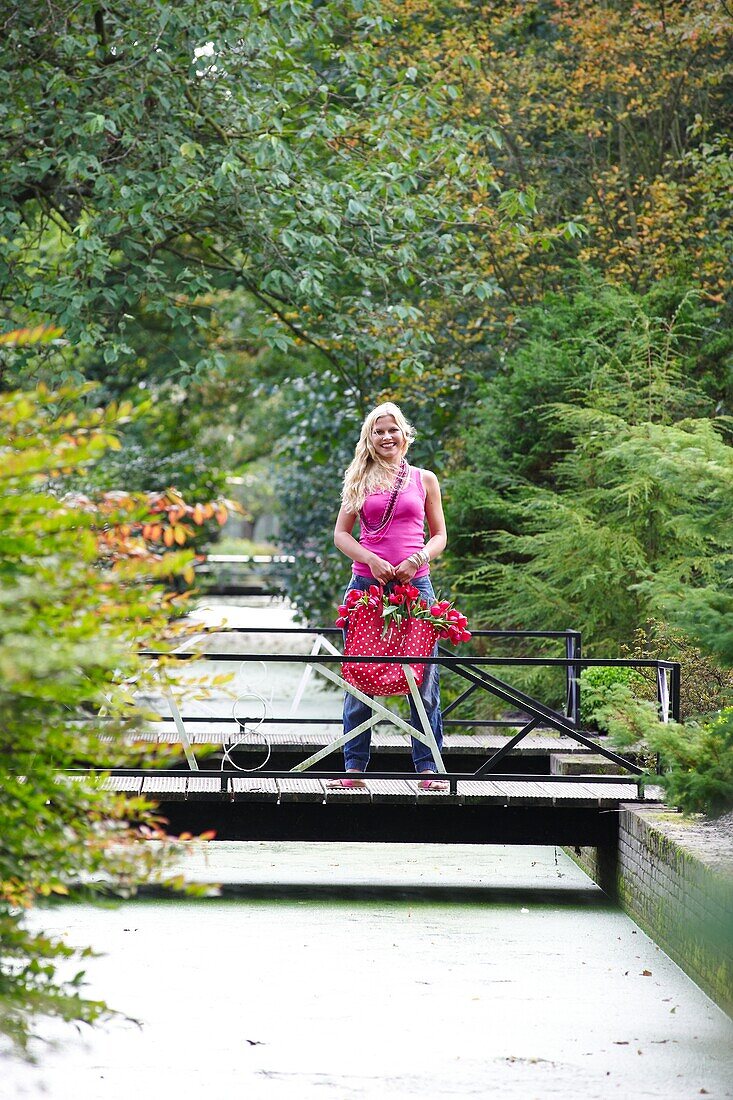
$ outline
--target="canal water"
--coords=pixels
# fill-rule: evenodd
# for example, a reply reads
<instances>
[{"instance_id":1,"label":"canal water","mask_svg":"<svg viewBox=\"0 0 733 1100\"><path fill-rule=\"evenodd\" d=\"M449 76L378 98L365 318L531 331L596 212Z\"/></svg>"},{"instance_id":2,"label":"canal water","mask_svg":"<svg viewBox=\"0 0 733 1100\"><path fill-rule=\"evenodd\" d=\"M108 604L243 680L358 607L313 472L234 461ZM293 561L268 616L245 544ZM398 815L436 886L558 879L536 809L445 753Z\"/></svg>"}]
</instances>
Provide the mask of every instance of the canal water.
<instances>
[{"instance_id":1,"label":"canal water","mask_svg":"<svg viewBox=\"0 0 733 1100\"><path fill-rule=\"evenodd\" d=\"M87 995L102 998L124 1015L83 1032L54 1022L41 1024L36 1067L4 1057L0 1062L0 1098L48 1096L52 1100L117 1100L153 1096L163 1100L250 1100L355 1100L380 1097L609 1098L733 1097L733 1022L558 849L503 846L214 843L193 848L182 866L189 879L222 883L221 895L195 900L149 897L105 907L62 903L30 914L29 923L100 953L87 964Z\"/></svg>"},{"instance_id":2,"label":"canal water","mask_svg":"<svg viewBox=\"0 0 733 1100\"><path fill-rule=\"evenodd\" d=\"M226 1100L234 1096L266 1100L345 1100L382 1097L633 1098L730 1097L733 1093L733 1024L564 854L551 848L457 846L241 844L212 844L189 860L189 877L229 882L228 897L197 900L143 899L108 908L66 904L34 914L33 923L101 953L88 964L89 992L140 1022L121 1018L78 1035L69 1027L45 1025L41 1033L58 1041L35 1068L4 1060L0 1075L0 1096L10 1098L45 1095L56 1100L121 1100L133 1097ZM263 883L279 885L278 896L262 896Z\"/></svg>"}]
</instances>

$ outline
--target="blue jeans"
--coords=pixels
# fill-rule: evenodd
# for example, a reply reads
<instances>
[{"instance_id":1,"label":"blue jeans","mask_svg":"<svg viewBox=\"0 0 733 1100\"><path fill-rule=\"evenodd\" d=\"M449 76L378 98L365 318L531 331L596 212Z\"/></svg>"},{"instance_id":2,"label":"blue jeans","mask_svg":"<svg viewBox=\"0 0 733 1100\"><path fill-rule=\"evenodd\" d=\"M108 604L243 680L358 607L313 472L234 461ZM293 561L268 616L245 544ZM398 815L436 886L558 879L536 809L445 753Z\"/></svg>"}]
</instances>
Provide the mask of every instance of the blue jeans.
<instances>
[{"instance_id":1,"label":"blue jeans","mask_svg":"<svg viewBox=\"0 0 733 1100\"><path fill-rule=\"evenodd\" d=\"M440 706L439 664L427 664L419 691L439 750L442 751L443 739L442 716ZM369 762L371 733L371 727L346 743L344 747L345 770L365 771ZM343 712L343 729L346 734L374 714L369 706L347 692L345 696ZM412 737L412 758L416 772L437 771L430 747ZM411 580L422 596L432 602L435 598L429 575ZM372 578L353 575L345 592L352 589L365 590L376 581ZM408 696L410 708L410 722L413 727L422 731L422 726L412 697ZM438 655L436 643L433 655Z\"/></svg>"}]
</instances>

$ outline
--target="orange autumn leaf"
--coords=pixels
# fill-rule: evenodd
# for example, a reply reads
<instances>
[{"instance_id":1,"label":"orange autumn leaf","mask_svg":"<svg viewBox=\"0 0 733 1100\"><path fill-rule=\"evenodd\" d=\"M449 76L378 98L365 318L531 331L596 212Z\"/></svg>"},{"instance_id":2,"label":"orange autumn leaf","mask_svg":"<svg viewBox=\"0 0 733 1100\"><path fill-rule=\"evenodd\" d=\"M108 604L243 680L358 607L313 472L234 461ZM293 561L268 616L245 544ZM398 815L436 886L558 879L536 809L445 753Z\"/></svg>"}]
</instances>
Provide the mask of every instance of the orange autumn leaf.
<instances>
[{"instance_id":1,"label":"orange autumn leaf","mask_svg":"<svg viewBox=\"0 0 733 1100\"><path fill-rule=\"evenodd\" d=\"M31 327L23 328L0 334L0 345L19 347L39 343L47 343L57 339L62 335L63 331L61 327L46 325L39 325Z\"/></svg>"}]
</instances>

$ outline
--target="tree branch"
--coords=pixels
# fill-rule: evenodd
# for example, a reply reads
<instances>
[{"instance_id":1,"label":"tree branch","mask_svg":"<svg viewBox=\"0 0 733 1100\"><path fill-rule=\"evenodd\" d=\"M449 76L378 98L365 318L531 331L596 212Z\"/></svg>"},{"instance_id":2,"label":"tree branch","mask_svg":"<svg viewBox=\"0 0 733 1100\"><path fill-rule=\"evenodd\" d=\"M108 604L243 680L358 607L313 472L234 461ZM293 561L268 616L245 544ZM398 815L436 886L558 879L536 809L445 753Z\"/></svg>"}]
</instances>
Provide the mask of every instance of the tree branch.
<instances>
[{"instance_id":1,"label":"tree branch","mask_svg":"<svg viewBox=\"0 0 733 1100\"><path fill-rule=\"evenodd\" d=\"M265 307L276 315L282 324L297 338L312 347L325 357L348 385L356 389L358 388L354 380L340 361L324 346L288 318L272 299L277 297L257 288L245 275L241 268L231 261L214 246L205 244L194 234L190 235L207 250L217 256L220 263L211 266L231 273L240 279L244 288ZM209 265L209 260L199 257L199 262ZM287 300L280 298L283 306L292 305ZM169 245L165 247L170 251L176 251ZM176 253L184 258L182 253Z\"/></svg>"}]
</instances>

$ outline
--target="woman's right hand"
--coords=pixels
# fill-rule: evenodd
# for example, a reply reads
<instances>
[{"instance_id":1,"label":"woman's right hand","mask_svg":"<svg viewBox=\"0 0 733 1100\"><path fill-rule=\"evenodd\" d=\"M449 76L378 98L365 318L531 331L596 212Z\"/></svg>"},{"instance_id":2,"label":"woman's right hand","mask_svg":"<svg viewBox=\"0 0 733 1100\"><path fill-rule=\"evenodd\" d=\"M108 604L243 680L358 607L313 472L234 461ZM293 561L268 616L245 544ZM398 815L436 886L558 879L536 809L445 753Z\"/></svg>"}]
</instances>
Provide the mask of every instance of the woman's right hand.
<instances>
[{"instance_id":1,"label":"woman's right hand","mask_svg":"<svg viewBox=\"0 0 733 1100\"><path fill-rule=\"evenodd\" d=\"M368 563L369 568L372 575L379 584L385 585L394 579L395 573L394 567L390 563L374 554L370 559Z\"/></svg>"}]
</instances>

